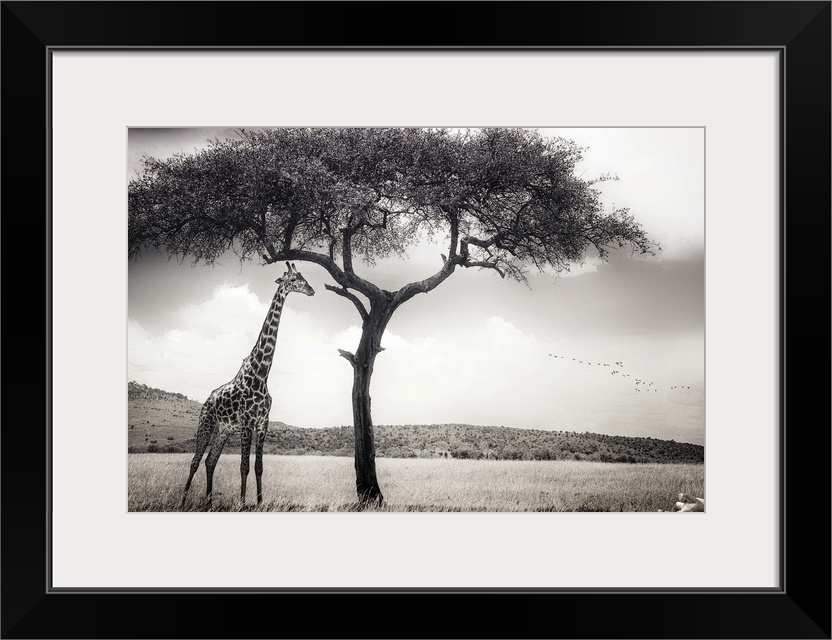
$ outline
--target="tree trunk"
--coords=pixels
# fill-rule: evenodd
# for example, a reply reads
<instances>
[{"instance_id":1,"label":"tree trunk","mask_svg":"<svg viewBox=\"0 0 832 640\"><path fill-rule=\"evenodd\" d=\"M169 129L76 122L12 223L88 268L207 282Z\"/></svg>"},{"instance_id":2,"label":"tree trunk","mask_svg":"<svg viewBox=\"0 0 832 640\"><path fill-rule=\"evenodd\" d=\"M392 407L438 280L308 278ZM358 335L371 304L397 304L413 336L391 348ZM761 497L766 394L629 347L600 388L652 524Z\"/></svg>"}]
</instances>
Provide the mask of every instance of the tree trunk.
<instances>
[{"instance_id":1,"label":"tree trunk","mask_svg":"<svg viewBox=\"0 0 832 640\"><path fill-rule=\"evenodd\" d=\"M354 369L354 380L352 396L355 442L355 454L356 488L360 504L366 504L376 501L381 505L383 501L383 496L378 484L375 465L375 448L369 389L373 366L374 355L367 361L361 362L357 360Z\"/></svg>"},{"instance_id":2,"label":"tree trunk","mask_svg":"<svg viewBox=\"0 0 832 640\"><path fill-rule=\"evenodd\" d=\"M371 410L370 385L376 354L382 350L380 344L384 329L393 311L392 307L377 305L372 310L364 322L361 339L355 355L349 358L354 370L354 378L352 394L355 446L356 488L359 502L364 505L377 501L380 507L383 502L383 496L378 484L375 465L375 446Z\"/></svg>"}]
</instances>

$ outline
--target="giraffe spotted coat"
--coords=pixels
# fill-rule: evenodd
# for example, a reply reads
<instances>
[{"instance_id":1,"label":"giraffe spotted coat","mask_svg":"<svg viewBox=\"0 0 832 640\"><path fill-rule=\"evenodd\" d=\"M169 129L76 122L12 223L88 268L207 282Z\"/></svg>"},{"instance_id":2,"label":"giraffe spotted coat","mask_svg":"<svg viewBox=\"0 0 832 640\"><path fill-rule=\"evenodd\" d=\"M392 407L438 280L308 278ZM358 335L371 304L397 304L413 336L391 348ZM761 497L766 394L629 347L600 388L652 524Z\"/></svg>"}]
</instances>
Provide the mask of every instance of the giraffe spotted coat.
<instances>
[{"instance_id":1,"label":"giraffe spotted coat","mask_svg":"<svg viewBox=\"0 0 832 640\"><path fill-rule=\"evenodd\" d=\"M262 502L262 457L272 401L267 384L269 372L272 365L281 313L287 295L294 291L312 296L315 292L294 266L287 263L288 272L275 281L278 286L257 341L249 355L244 359L236 377L212 391L202 408L197 429L195 454L190 465L190 473L183 492L182 503L184 507L187 494L204 452L208 448L208 454L205 460L207 505L211 506L213 478L215 467L228 437L239 432L241 443L241 502L245 505L247 476L249 472L251 442L255 441L255 472L258 505Z\"/></svg>"}]
</instances>

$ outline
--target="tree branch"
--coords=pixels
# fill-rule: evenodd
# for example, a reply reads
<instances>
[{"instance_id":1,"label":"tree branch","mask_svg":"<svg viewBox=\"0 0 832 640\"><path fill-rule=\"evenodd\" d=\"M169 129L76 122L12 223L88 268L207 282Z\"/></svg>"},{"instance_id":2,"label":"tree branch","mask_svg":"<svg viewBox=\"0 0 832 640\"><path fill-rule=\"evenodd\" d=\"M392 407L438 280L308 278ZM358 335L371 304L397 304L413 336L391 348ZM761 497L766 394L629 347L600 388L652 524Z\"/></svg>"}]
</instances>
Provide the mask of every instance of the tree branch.
<instances>
[{"instance_id":1,"label":"tree branch","mask_svg":"<svg viewBox=\"0 0 832 640\"><path fill-rule=\"evenodd\" d=\"M342 248L343 266L345 273L354 274L354 271L352 261L352 250L351 241L354 231L351 227L343 230L343 239Z\"/></svg>"},{"instance_id":2,"label":"tree branch","mask_svg":"<svg viewBox=\"0 0 832 640\"><path fill-rule=\"evenodd\" d=\"M454 260L457 256L457 252L459 233L459 219L458 214L449 216L450 233L449 250L449 260Z\"/></svg>"},{"instance_id":3,"label":"tree branch","mask_svg":"<svg viewBox=\"0 0 832 640\"><path fill-rule=\"evenodd\" d=\"M297 260L311 262L323 267L343 289L351 288L356 290L373 300L384 298L384 292L376 285L352 273L345 273L330 256L312 251L296 249L282 250L278 251L265 235L260 237L268 253L268 263Z\"/></svg>"},{"instance_id":4,"label":"tree branch","mask_svg":"<svg viewBox=\"0 0 832 640\"><path fill-rule=\"evenodd\" d=\"M441 269L432 276L423 280L407 284L394 294L392 301L393 303L393 308L396 308L419 293L426 293L432 290L447 279L454 271L457 263L461 260L458 256L456 259L446 261Z\"/></svg>"},{"instance_id":5,"label":"tree branch","mask_svg":"<svg viewBox=\"0 0 832 640\"><path fill-rule=\"evenodd\" d=\"M444 261L443 267L432 276L423 280L407 284L394 294L393 299L394 309L419 293L427 293L443 282L454 272L456 265L468 267L475 266L494 269L504 278L504 272L494 263L475 261L470 260L468 249L468 243L487 249L499 238L499 234L485 240L466 235L459 242L461 251L456 255L456 246L457 238L452 229L452 243L449 250L452 255Z\"/></svg>"},{"instance_id":6,"label":"tree branch","mask_svg":"<svg viewBox=\"0 0 832 640\"><path fill-rule=\"evenodd\" d=\"M339 288L328 284L324 284L326 289L353 302L359 313L363 321L367 320L369 315L365 307L359 298L350 292L345 288Z\"/></svg>"},{"instance_id":7,"label":"tree branch","mask_svg":"<svg viewBox=\"0 0 832 640\"><path fill-rule=\"evenodd\" d=\"M352 353L342 349L338 349L339 354L343 357L348 360L353 367L357 367L357 362L355 357Z\"/></svg>"},{"instance_id":8,"label":"tree branch","mask_svg":"<svg viewBox=\"0 0 832 640\"><path fill-rule=\"evenodd\" d=\"M485 261L475 261L467 260L460 265L467 268L473 267L489 268L494 270L498 272L501 278L505 278L505 273L497 264Z\"/></svg>"},{"instance_id":9,"label":"tree branch","mask_svg":"<svg viewBox=\"0 0 832 640\"><path fill-rule=\"evenodd\" d=\"M482 239L468 235L463 236L461 242L465 245L471 244L483 248L487 248L499 241L504 234L502 233L496 233L489 238Z\"/></svg>"}]
</instances>

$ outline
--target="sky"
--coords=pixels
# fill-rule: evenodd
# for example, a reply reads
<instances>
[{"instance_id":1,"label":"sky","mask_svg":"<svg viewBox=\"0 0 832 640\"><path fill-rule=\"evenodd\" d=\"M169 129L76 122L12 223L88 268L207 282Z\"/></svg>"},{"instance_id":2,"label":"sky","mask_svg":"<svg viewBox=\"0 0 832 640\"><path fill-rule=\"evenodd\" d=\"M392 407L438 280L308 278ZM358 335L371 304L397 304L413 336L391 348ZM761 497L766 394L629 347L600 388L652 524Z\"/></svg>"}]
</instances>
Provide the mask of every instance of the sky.
<instances>
[{"instance_id":1,"label":"sky","mask_svg":"<svg viewBox=\"0 0 832 640\"><path fill-rule=\"evenodd\" d=\"M605 207L626 207L662 250L655 257L632 255L629 249L613 251L606 263L591 255L567 274L530 274L528 285L502 278L491 270L459 269L433 292L417 296L397 310L384 334L371 385L374 424L417 424L460 423L650 437L705 444L704 377L704 130L700 128L580 128L539 130L542 135L570 138L586 150L576 171L587 180L612 172L619 180L597 184ZM254 344L285 266L243 262L231 253L212 266L181 263L156 253L129 262L128 301L128 379L204 401L213 389L232 379ZM352 424L351 394L352 370L337 349L355 350L360 333L360 319L352 303L324 289L331 279L321 267L303 262L295 264L316 292L314 298L292 293L285 302L269 384L273 402L271 419L296 426L323 427ZM141 172L143 155L161 158L205 147L208 139L234 137L233 128L130 129L128 139L127 180ZM388 290L434 274L447 247L425 241L409 250L408 257L382 260L372 267L356 262L356 272Z\"/></svg>"}]
</instances>

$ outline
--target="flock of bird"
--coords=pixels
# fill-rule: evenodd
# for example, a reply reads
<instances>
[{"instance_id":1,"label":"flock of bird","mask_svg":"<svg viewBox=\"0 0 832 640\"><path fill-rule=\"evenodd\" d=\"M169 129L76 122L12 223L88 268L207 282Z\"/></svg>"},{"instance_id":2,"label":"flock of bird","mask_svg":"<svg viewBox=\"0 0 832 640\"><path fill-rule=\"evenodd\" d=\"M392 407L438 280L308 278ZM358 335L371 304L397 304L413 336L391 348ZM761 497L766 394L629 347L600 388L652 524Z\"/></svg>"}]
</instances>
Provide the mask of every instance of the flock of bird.
<instances>
[{"instance_id":1,"label":"flock of bird","mask_svg":"<svg viewBox=\"0 0 832 640\"><path fill-rule=\"evenodd\" d=\"M550 357L558 359L570 360L576 364L610 368L610 374L613 376L620 376L622 379L627 378L633 378L635 392L643 392L648 393L652 392L657 393L659 389L658 385L654 385L654 381L648 381L643 379L635 378L631 373L624 373L625 367L623 361L617 361L613 364L608 363L585 361L561 355L549 353ZM691 386L683 385L674 385L669 387L669 390L689 390Z\"/></svg>"}]
</instances>

